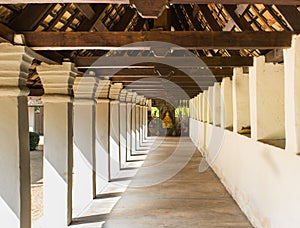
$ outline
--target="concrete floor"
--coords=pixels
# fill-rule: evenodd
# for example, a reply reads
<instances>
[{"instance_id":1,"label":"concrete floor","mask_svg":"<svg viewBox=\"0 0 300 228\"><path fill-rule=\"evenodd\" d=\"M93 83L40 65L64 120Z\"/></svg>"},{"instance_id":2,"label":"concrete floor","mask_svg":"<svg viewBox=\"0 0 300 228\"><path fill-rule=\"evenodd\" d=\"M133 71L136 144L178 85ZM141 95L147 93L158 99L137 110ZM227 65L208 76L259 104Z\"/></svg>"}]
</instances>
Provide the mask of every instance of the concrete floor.
<instances>
[{"instance_id":1,"label":"concrete floor","mask_svg":"<svg viewBox=\"0 0 300 228\"><path fill-rule=\"evenodd\" d=\"M31 187L32 207L32 221L34 222L39 219L43 216L43 151L31 151L30 154L31 177Z\"/></svg>"},{"instance_id":2,"label":"concrete floor","mask_svg":"<svg viewBox=\"0 0 300 228\"><path fill-rule=\"evenodd\" d=\"M148 151L144 149L143 153L148 153L148 156L139 169L132 168L138 161L137 156L131 156L135 160L127 164L132 167L127 169L122 170L119 178L109 184L102 194L97 197L86 211L82 215L75 219L71 227L85 227L94 228L99 227L118 228L175 227L226 228L248 228L252 227L235 202L227 192L211 169L201 173L198 170L201 159L200 153L195 148L188 138L170 138L149 141L148 144L152 149Z\"/></svg>"}]
</instances>

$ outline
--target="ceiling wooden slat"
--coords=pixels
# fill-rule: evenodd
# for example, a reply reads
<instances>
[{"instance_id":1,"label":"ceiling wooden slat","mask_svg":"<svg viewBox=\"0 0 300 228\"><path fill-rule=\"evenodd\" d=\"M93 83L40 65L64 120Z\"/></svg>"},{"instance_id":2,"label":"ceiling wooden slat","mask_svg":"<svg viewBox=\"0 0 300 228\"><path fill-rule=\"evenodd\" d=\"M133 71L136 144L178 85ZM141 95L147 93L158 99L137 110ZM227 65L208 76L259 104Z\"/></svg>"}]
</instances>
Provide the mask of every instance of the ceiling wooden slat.
<instances>
[{"instance_id":1,"label":"ceiling wooden slat","mask_svg":"<svg viewBox=\"0 0 300 228\"><path fill-rule=\"evenodd\" d=\"M299 0L284 0L286 1L280 0L169 0L170 4L208 4L212 3L229 4L256 4L254 3L261 4L267 4L288 5L300 5ZM130 0L0 0L0 4L5 4L26 3L77 3L99 3L120 4L130 4ZM145 0L140 0L141 4Z\"/></svg>"},{"instance_id":2,"label":"ceiling wooden slat","mask_svg":"<svg viewBox=\"0 0 300 228\"><path fill-rule=\"evenodd\" d=\"M201 49L205 48L214 49L220 49L224 48L229 49L263 49L286 48L291 46L291 40L292 32L214 32L192 31L178 31L174 32L166 31L145 31L141 32L95 32L91 33L87 32L23 32L27 46L37 50L56 50L79 49L114 49L112 48L127 50L125 49L145 50L150 48L141 43L133 48L127 47L120 48L120 47L137 42L148 41L156 41L165 42L189 49Z\"/></svg>"}]
</instances>

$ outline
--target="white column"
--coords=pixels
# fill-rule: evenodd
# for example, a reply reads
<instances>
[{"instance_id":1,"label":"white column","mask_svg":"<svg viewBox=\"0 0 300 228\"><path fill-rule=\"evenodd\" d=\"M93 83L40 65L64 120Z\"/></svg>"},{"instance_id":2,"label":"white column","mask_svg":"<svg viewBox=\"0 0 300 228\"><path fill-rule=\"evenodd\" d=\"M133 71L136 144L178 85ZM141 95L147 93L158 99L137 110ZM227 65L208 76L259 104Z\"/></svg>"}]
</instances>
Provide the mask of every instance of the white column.
<instances>
[{"instance_id":1,"label":"white column","mask_svg":"<svg viewBox=\"0 0 300 228\"><path fill-rule=\"evenodd\" d=\"M120 112L120 117L119 115L120 123L120 156L121 168L124 168L126 164L127 158L127 107L126 100L127 92L129 92L125 89L123 89L120 94L120 99L119 97L120 103L120 108L119 106Z\"/></svg>"},{"instance_id":2,"label":"white column","mask_svg":"<svg viewBox=\"0 0 300 228\"><path fill-rule=\"evenodd\" d=\"M136 101L137 93L134 92L132 96L131 114L131 147L130 152L131 150L131 155L135 153L136 151Z\"/></svg>"},{"instance_id":3,"label":"white column","mask_svg":"<svg viewBox=\"0 0 300 228\"><path fill-rule=\"evenodd\" d=\"M139 123L140 127L140 146L142 145L144 138L144 115L143 111L144 103L144 98L142 98L140 104L140 125Z\"/></svg>"},{"instance_id":4,"label":"white column","mask_svg":"<svg viewBox=\"0 0 300 228\"><path fill-rule=\"evenodd\" d=\"M242 68L236 68L235 67L232 81L233 99L233 132L237 132L243 128L241 127L246 127L250 126L250 113L249 92L249 78L248 74L244 74Z\"/></svg>"},{"instance_id":5,"label":"white column","mask_svg":"<svg viewBox=\"0 0 300 228\"><path fill-rule=\"evenodd\" d=\"M135 110L136 116L135 121L137 122L135 123L136 129L136 148L134 149L139 150L140 148L140 117L141 119L140 114L140 107L141 107L139 103L140 99L141 99L139 95L138 98L136 102Z\"/></svg>"},{"instance_id":6,"label":"white column","mask_svg":"<svg viewBox=\"0 0 300 228\"><path fill-rule=\"evenodd\" d=\"M254 58L254 66L249 69L249 85L250 101L251 133L251 137L256 140L263 139L285 139L284 111L284 68L283 64L265 63L265 56Z\"/></svg>"},{"instance_id":7,"label":"white column","mask_svg":"<svg viewBox=\"0 0 300 228\"><path fill-rule=\"evenodd\" d=\"M97 98L96 102L95 119L96 137L95 144L96 152L95 161L96 169L95 167L96 175L96 194L100 194L105 187L108 183L109 179L109 120L110 106L108 96L111 81L107 80L100 80L98 86L95 96Z\"/></svg>"},{"instance_id":8,"label":"white column","mask_svg":"<svg viewBox=\"0 0 300 228\"><path fill-rule=\"evenodd\" d=\"M143 108L143 116L144 114L143 120L144 124L143 122L144 126L144 140L146 140L148 136L148 108L147 103L149 102L146 98Z\"/></svg>"},{"instance_id":9,"label":"white column","mask_svg":"<svg viewBox=\"0 0 300 228\"><path fill-rule=\"evenodd\" d=\"M207 121L207 114L208 112L207 107L208 105L207 106L208 101L207 103L208 97L208 92L206 89L203 93L202 100L202 120L205 124Z\"/></svg>"},{"instance_id":10,"label":"white column","mask_svg":"<svg viewBox=\"0 0 300 228\"><path fill-rule=\"evenodd\" d=\"M1 157L0 162L0 213L1 217L0 222L0 227L14 227L27 228L31 227L31 204L30 181L30 166L29 143L29 131L27 97L29 91L26 87L26 83L28 75L28 70L32 62L31 52L27 47L14 46L7 44L0 44L0 80L1 84L0 93L0 106L1 110L0 115L0 137L1 141L0 146L0 153Z\"/></svg>"},{"instance_id":11,"label":"white column","mask_svg":"<svg viewBox=\"0 0 300 228\"><path fill-rule=\"evenodd\" d=\"M98 98L96 106L96 162L95 160L96 166L96 194L100 194L101 192L107 184L109 180L109 126L110 104L109 99L105 99L103 95L102 97Z\"/></svg>"},{"instance_id":12,"label":"white column","mask_svg":"<svg viewBox=\"0 0 300 228\"><path fill-rule=\"evenodd\" d=\"M38 68L38 72L42 81L45 93L43 97L44 105L44 135L45 139L44 150L44 214L45 222L43 227L65 227L71 222L72 216L72 182L73 160L73 113L72 88L76 73L77 73L72 63L63 63L63 65L51 65L41 64Z\"/></svg>"},{"instance_id":13,"label":"white column","mask_svg":"<svg viewBox=\"0 0 300 228\"><path fill-rule=\"evenodd\" d=\"M132 154L131 145L132 142L131 141L132 123L131 125L132 118L132 114L131 109L132 111L132 105L131 100L132 102L132 97L133 93L129 91L127 94L126 99L126 118L127 116L126 125L127 125L126 130L127 134L126 139L127 137L127 144L126 142L127 147L126 154L126 160L129 161Z\"/></svg>"},{"instance_id":14,"label":"white column","mask_svg":"<svg viewBox=\"0 0 300 228\"><path fill-rule=\"evenodd\" d=\"M73 181L73 217L77 216L86 208L96 195L95 186L95 135L95 92L98 86L98 79L94 77L76 77L73 89L75 97L74 104L74 158Z\"/></svg>"},{"instance_id":15,"label":"white column","mask_svg":"<svg viewBox=\"0 0 300 228\"><path fill-rule=\"evenodd\" d=\"M208 123L212 124L213 122L212 114L213 112L213 88L211 85L208 89L207 96L207 123Z\"/></svg>"},{"instance_id":16,"label":"white column","mask_svg":"<svg viewBox=\"0 0 300 228\"><path fill-rule=\"evenodd\" d=\"M109 94L109 98L111 99L110 104L110 136L109 141L110 147L109 152L110 150L110 165L109 163L110 171L110 180L117 177L120 171L121 166L120 163L120 124L119 119L120 115L119 110L119 95L122 88L122 84L120 83L116 83L112 85L111 86Z\"/></svg>"},{"instance_id":17,"label":"white column","mask_svg":"<svg viewBox=\"0 0 300 228\"><path fill-rule=\"evenodd\" d=\"M198 109L199 117L199 121L202 121L203 120L202 113L202 107L203 97L203 93L201 93L197 96L199 96L198 103Z\"/></svg>"},{"instance_id":18,"label":"white column","mask_svg":"<svg viewBox=\"0 0 300 228\"><path fill-rule=\"evenodd\" d=\"M295 153L300 154L300 92L300 36L295 35L292 39L292 46L290 49L284 50L284 65L285 77L284 81L285 87L285 123L286 145L286 151L288 151L295 154Z\"/></svg>"},{"instance_id":19,"label":"white column","mask_svg":"<svg viewBox=\"0 0 300 228\"><path fill-rule=\"evenodd\" d=\"M195 116L195 120L198 120L198 96L197 96L195 97L194 98L194 102Z\"/></svg>"},{"instance_id":20,"label":"white column","mask_svg":"<svg viewBox=\"0 0 300 228\"><path fill-rule=\"evenodd\" d=\"M232 93L232 82L229 77L225 77L227 78L223 78L221 85L221 95L220 99L221 105L221 127L223 128L227 128L231 129L233 126L233 112Z\"/></svg>"},{"instance_id":21,"label":"white column","mask_svg":"<svg viewBox=\"0 0 300 228\"><path fill-rule=\"evenodd\" d=\"M220 84L217 82L214 83L213 92L213 125L218 126L220 126L220 113L221 109L220 100L221 99L220 94Z\"/></svg>"}]
</instances>

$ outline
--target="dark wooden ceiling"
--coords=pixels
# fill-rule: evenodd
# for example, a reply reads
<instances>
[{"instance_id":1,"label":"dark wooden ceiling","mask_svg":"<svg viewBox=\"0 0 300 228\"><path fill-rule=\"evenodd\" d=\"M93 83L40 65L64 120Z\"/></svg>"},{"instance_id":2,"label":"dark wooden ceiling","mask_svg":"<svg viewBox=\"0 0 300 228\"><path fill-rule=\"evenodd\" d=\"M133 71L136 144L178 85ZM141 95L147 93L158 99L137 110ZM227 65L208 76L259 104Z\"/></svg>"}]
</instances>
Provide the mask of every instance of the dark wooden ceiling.
<instances>
[{"instance_id":1,"label":"dark wooden ceiling","mask_svg":"<svg viewBox=\"0 0 300 228\"><path fill-rule=\"evenodd\" d=\"M291 35L300 32L300 0L259 0L255 1L245 0L106 0L67 0L62 1L42 0L0 0L0 41L29 46L38 54L30 72L28 83L32 95L42 95L43 89L35 67L41 61L59 64L65 61L73 61L80 71L88 73L92 71L97 77L104 78L110 77L112 82L121 82L128 88L148 96L181 87L189 97L193 97L203 90L226 77L231 77L233 67L247 67L252 65L252 56L265 55L268 62L283 62L282 49L291 46ZM164 79L173 83L174 87L159 85L148 78ZM193 59L197 58L203 64L197 65ZM150 44L151 41L166 42L166 44L160 43ZM147 41L136 46L131 43Z\"/></svg>"}]
</instances>

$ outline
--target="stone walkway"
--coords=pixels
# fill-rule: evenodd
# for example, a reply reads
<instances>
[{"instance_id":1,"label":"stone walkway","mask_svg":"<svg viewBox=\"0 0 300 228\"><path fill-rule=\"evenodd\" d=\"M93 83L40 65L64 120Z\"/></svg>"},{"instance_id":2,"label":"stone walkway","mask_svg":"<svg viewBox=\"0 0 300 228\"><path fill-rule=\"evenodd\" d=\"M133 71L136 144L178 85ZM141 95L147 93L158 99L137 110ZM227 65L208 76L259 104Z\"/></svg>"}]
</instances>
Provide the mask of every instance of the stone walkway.
<instances>
[{"instance_id":1,"label":"stone walkway","mask_svg":"<svg viewBox=\"0 0 300 228\"><path fill-rule=\"evenodd\" d=\"M43 151L31 151L30 154L31 177L31 187L32 207L32 221L34 222L40 218L42 217L43 213Z\"/></svg>"},{"instance_id":2,"label":"stone walkway","mask_svg":"<svg viewBox=\"0 0 300 228\"><path fill-rule=\"evenodd\" d=\"M195 148L188 138L170 138L165 138L162 144L159 142L150 143L152 150L149 151L146 159L142 166L132 178L124 176L112 182L110 187L95 199L91 206L78 218L74 220L72 227L87 227L94 228L98 227L119 228L188 227L211 228L248 228L252 227L235 202L227 192L214 173L210 169L203 173L198 173L198 168L201 160L200 153ZM129 168L122 171L127 172L134 169ZM129 185L126 191L126 183ZM134 161L127 163L129 164L134 163Z\"/></svg>"}]
</instances>

